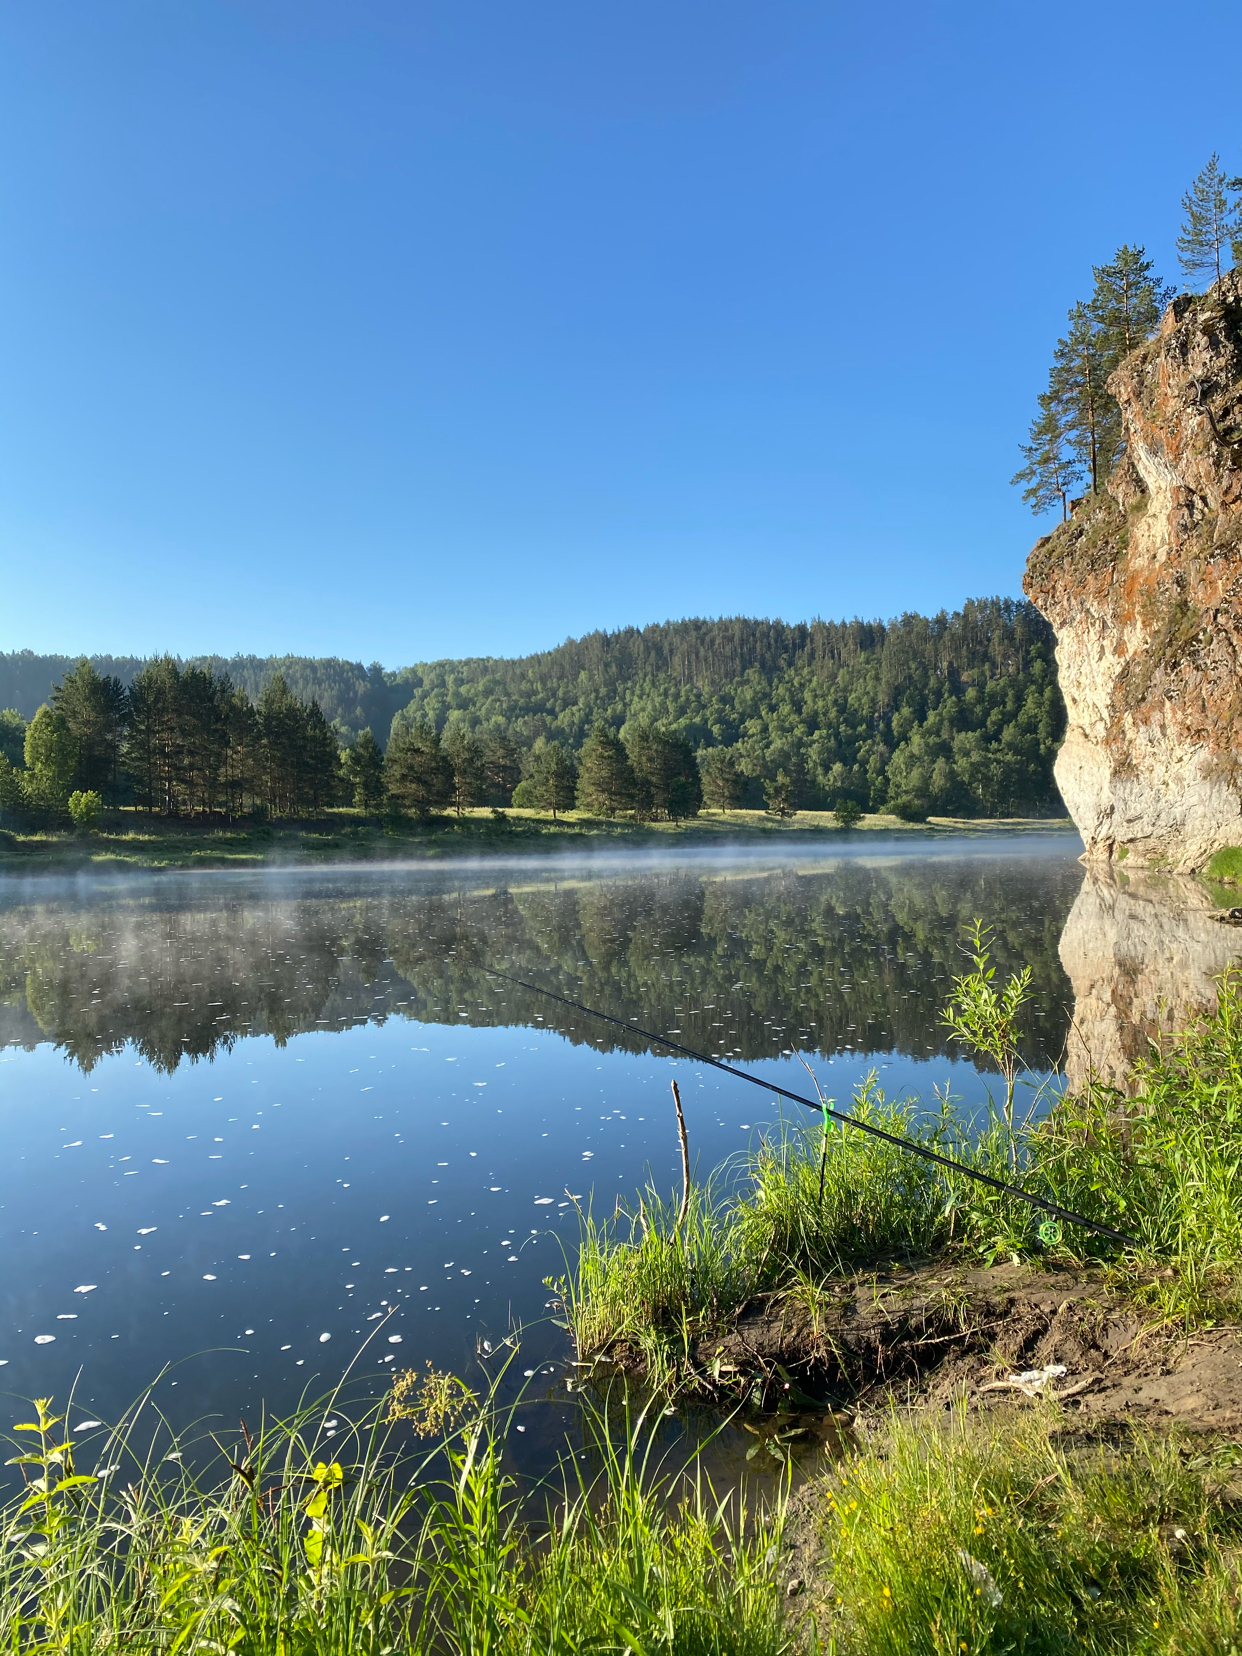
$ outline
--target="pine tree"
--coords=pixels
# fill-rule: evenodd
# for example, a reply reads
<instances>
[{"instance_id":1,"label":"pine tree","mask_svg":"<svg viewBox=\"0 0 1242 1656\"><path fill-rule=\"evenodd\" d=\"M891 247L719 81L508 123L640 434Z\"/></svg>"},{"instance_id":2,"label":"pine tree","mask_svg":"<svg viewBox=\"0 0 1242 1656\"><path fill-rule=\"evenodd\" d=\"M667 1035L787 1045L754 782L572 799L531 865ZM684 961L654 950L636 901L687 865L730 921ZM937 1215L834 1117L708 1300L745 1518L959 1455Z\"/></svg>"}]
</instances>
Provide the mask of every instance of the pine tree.
<instances>
[{"instance_id":1,"label":"pine tree","mask_svg":"<svg viewBox=\"0 0 1242 1656\"><path fill-rule=\"evenodd\" d=\"M387 792L400 807L424 818L448 803L452 799L454 778L452 767L442 748L436 728L428 721L421 720L394 731L385 754L384 769Z\"/></svg>"},{"instance_id":2,"label":"pine tree","mask_svg":"<svg viewBox=\"0 0 1242 1656\"><path fill-rule=\"evenodd\" d=\"M230 818L242 815L257 796L260 768L257 712L244 690L233 687L222 703L222 718L224 737L224 755L219 780L221 801Z\"/></svg>"},{"instance_id":3,"label":"pine tree","mask_svg":"<svg viewBox=\"0 0 1242 1656\"><path fill-rule=\"evenodd\" d=\"M124 766L133 784L138 804L153 812L173 814L177 807L176 779L178 747L177 712L181 672L170 656L153 661L131 681L129 689L129 715L123 752Z\"/></svg>"},{"instance_id":4,"label":"pine tree","mask_svg":"<svg viewBox=\"0 0 1242 1656\"><path fill-rule=\"evenodd\" d=\"M1109 369L1103 333L1089 306L1079 302L1069 313L1070 328L1068 334L1057 342L1049 391L1064 427L1070 451L1090 474L1092 492L1098 492L1100 481L1111 468L1121 439L1119 407L1106 391L1105 382Z\"/></svg>"},{"instance_id":5,"label":"pine tree","mask_svg":"<svg viewBox=\"0 0 1242 1656\"><path fill-rule=\"evenodd\" d=\"M65 675L61 683L52 687L51 706L64 715L78 750L78 763L73 785L80 791L112 791L117 784L127 699L124 687L115 676L102 677L87 659L83 658L75 669Z\"/></svg>"},{"instance_id":6,"label":"pine tree","mask_svg":"<svg viewBox=\"0 0 1242 1656\"><path fill-rule=\"evenodd\" d=\"M790 776L783 768L776 772L775 779L766 783L764 789L765 801L768 813L783 819L796 814L795 789Z\"/></svg>"},{"instance_id":7,"label":"pine tree","mask_svg":"<svg viewBox=\"0 0 1242 1656\"><path fill-rule=\"evenodd\" d=\"M531 780L539 808L551 810L555 821L559 812L572 810L576 802L578 783L578 769L572 757L560 742L552 741L537 747L533 754Z\"/></svg>"},{"instance_id":8,"label":"pine tree","mask_svg":"<svg viewBox=\"0 0 1242 1656\"><path fill-rule=\"evenodd\" d=\"M343 752L341 758L342 772L356 809L369 816L382 808L384 797L383 754L368 725L361 730L355 743Z\"/></svg>"},{"instance_id":9,"label":"pine tree","mask_svg":"<svg viewBox=\"0 0 1242 1656\"><path fill-rule=\"evenodd\" d=\"M616 733L601 721L595 725L583 748L577 796L579 807L591 813L611 817L622 811L635 809L637 794L635 777L625 748Z\"/></svg>"},{"instance_id":10,"label":"pine tree","mask_svg":"<svg viewBox=\"0 0 1242 1656\"><path fill-rule=\"evenodd\" d=\"M1091 302L1092 314L1101 331L1102 346L1108 373L1157 330L1163 311L1172 298L1174 290L1164 285L1155 274L1153 261L1145 257L1145 248L1125 245L1118 249L1112 262L1093 268L1095 288Z\"/></svg>"},{"instance_id":11,"label":"pine tree","mask_svg":"<svg viewBox=\"0 0 1242 1656\"><path fill-rule=\"evenodd\" d=\"M257 706L263 802L273 816L293 815L298 806L300 749L304 726L302 706L293 695L282 673L275 673L264 689Z\"/></svg>"},{"instance_id":12,"label":"pine tree","mask_svg":"<svg viewBox=\"0 0 1242 1656\"><path fill-rule=\"evenodd\" d=\"M709 806L723 813L740 808L745 797L745 779L738 767L735 754L731 748L722 745L702 750L698 756L702 792Z\"/></svg>"},{"instance_id":13,"label":"pine tree","mask_svg":"<svg viewBox=\"0 0 1242 1656\"><path fill-rule=\"evenodd\" d=\"M669 786L673 774L669 761L670 757L663 732L648 722L630 719L623 728L622 739L634 778L633 808L637 817L648 818L663 814L666 810Z\"/></svg>"},{"instance_id":14,"label":"pine tree","mask_svg":"<svg viewBox=\"0 0 1242 1656\"><path fill-rule=\"evenodd\" d=\"M461 816L464 810L476 805L483 797L487 784L483 748L478 739L468 727L458 724L451 726L444 740L443 749L453 773L452 802L457 815Z\"/></svg>"},{"instance_id":15,"label":"pine tree","mask_svg":"<svg viewBox=\"0 0 1242 1656\"><path fill-rule=\"evenodd\" d=\"M1226 178L1221 168L1218 154L1214 152L1181 200L1185 217L1176 244L1182 269L1191 280L1206 278L1211 282L1220 280L1222 250L1233 249L1235 238L1242 238L1242 202L1232 193L1242 187L1239 180Z\"/></svg>"},{"instance_id":16,"label":"pine tree","mask_svg":"<svg viewBox=\"0 0 1242 1656\"><path fill-rule=\"evenodd\" d=\"M176 789L178 810L188 815L204 815L214 811L220 799L221 781L228 745L224 705L233 688L227 676L217 677L210 669L191 665L182 670L176 695L177 761Z\"/></svg>"},{"instance_id":17,"label":"pine tree","mask_svg":"<svg viewBox=\"0 0 1242 1656\"><path fill-rule=\"evenodd\" d=\"M1069 448L1069 430L1054 396L1049 391L1038 398L1040 414L1030 425L1030 442L1020 446L1026 464L1011 478L1011 484L1026 483L1022 497L1037 517L1060 501L1063 522L1068 516L1068 497L1083 477L1081 464Z\"/></svg>"},{"instance_id":18,"label":"pine tree","mask_svg":"<svg viewBox=\"0 0 1242 1656\"><path fill-rule=\"evenodd\" d=\"M340 745L335 732L325 717L317 699L312 698L308 703L300 703L301 721L297 773L297 795L293 804L298 814L306 812L317 815L338 801L341 782Z\"/></svg>"},{"instance_id":19,"label":"pine tree","mask_svg":"<svg viewBox=\"0 0 1242 1656\"><path fill-rule=\"evenodd\" d=\"M484 764L488 796L491 803L504 807L511 803L514 789L521 780L521 750L507 727L499 725L487 730L483 740Z\"/></svg>"},{"instance_id":20,"label":"pine tree","mask_svg":"<svg viewBox=\"0 0 1242 1656\"><path fill-rule=\"evenodd\" d=\"M703 793L701 780L692 750L686 745L690 760L673 779L669 787L666 811L670 821L682 821L698 816L703 804Z\"/></svg>"},{"instance_id":21,"label":"pine tree","mask_svg":"<svg viewBox=\"0 0 1242 1656\"><path fill-rule=\"evenodd\" d=\"M624 745L634 773L636 788L636 809L639 814L674 818L696 815L702 804L702 789L693 749L686 740L648 722L631 720L624 728Z\"/></svg>"}]
</instances>

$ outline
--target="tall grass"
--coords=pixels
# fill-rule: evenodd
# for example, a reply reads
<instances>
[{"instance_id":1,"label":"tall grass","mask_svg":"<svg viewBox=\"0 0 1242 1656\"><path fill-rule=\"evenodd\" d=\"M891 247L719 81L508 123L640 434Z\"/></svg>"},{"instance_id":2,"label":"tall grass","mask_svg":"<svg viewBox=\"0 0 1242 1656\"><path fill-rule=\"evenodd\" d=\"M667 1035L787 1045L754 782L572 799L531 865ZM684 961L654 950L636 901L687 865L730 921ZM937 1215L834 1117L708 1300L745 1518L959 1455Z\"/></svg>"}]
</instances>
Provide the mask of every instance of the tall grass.
<instances>
[{"instance_id":1,"label":"tall grass","mask_svg":"<svg viewBox=\"0 0 1242 1656\"><path fill-rule=\"evenodd\" d=\"M686 1222L677 1234L675 1204L650 1187L637 1204L604 1224L585 1214L576 1268L558 1283L581 1354L595 1357L626 1341L640 1353L652 1380L669 1384L692 1342L756 1296L895 1260L927 1258L951 1250L967 1264L988 1264L1003 1256L1109 1261L1158 1301L1165 1313L1193 1320L1242 1311L1242 972L1222 978L1217 1012L1167 1042L1136 1067L1127 1096L1094 1080L1079 1094L1059 1099L1045 1119L1020 1128L1001 1110L975 1130L942 1101L934 1116L920 1113L916 1104L888 1101L871 1075L854 1094L853 1117L919 1144L1137 1238L1130 1253L1085 1229L1049 1219L1018 1196L990 1188L843 1124L787 1125L692 1192Z\"/></svg>"},{"instance_id":2,"label":"tall grass","mask_svg":"<svg viewBox=\"0 0 1242 1656\"><path fill-rule=\"evenodd\" d=\"M323 1404L219 1446L215 1462L201 1475L160 1430L151 1449L138 1451L138 1414L98 1441L90 1472L74 1469L84 1454L45 1400L33 1420L18 1425L29 1489L0 1510L0 1639L9 1651L87 1653L116 1651L361 1656L610 1651L674 1651L694 1656L785 1650L772 1565L779 1518L757 1521L714 1500L703 1478L683 1480L672 1493L652 1462L653 1435L645 1418L597 1423L607 1449L598 1475L567 1474L539 1519L504 1468L504 1440L511 1418L486 1399L434 1454L411 1454L405 1429L386 1420L381 1404L326 1441Z\"/></svg>"},{"instance_id":3,"label":"tall grass","mask_svg":"<svg viewBox=\"0 0 1242 1656\"><path fill-rule=\"evenodd\" d=\"M1137 1235L1143 1247L1130 1263L1139 1270L1161 1265L1172 1274L1156 1281L1166 1309L1191 1315L1238 1314L1242 1309L1242 972L1234 968L1220 979L1216 1013L1166 1040L1135 1066L1126 1096L1095 1081L1063 1103L1031 1141L1033 1171L1064 1205ZM1077 1244L1085 1251L1102 1252L1096 1243Z\"/></svg>"},{"instance_id":4,"label":"tall grass","mask_svg":"<svg viewBox=\"0 0 1242 1656\"><path fill-rule=\"evenodd\" d=\"M709 1182L692 1188L684 1221L678 1229L678 1203L649 1186L635 1206L602 1223L584 1213L576 1267L553 1285L562 1296L580 1352L591 1356L625 1340L640 1350L650 1380L668 1385L695 1338L759 1294L779 1288L802 1276L819 1279L885 1258L925 1255L948 1243L954 1222L952 1200L933 1164L856 1129L827 1122L807 1127L787 1124L743 1160L725 1164ZM941 1146L954 1129L945 1113L928 1125L917 1120L915 1104L888 1102L872 1075L857 1090L853 1116L904 1138ZM992 1162L1005 1153L997 1137L986 1144Z\"/></svg>"},{"instance_id":5,"label":"tall grass","mask_svg":"<svg viewBox=\"0 0 1242 1656\"><path fill-rule=\"evenodd\" d=\"M1231 1455L1170 1439L1136 1437L1114 1445L1075 1442L1050 1411L971 1422L962 1414L943 1424L893 1419L882 1448L866 1450L836 1467L816 1488L806 1538L823 1559L810 1584L806 1608L810 1647L866 1656L958 1656L962 1653L1021 1652L1026 1656L1140 1656L1239 1656L1241 1505L1226 1491Z\"/></svg>"}]
</instances>

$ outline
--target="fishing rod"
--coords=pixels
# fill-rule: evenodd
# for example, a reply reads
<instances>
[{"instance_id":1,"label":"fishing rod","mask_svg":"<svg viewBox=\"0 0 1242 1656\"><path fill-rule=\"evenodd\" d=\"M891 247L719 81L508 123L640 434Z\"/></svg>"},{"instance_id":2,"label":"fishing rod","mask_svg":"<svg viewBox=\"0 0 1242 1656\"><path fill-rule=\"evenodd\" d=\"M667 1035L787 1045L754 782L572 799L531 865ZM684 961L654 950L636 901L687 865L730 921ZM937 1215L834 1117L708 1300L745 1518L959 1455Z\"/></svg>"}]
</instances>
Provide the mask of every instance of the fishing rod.
<instances>
[{"instance_id":1,"label":"fishing rod","mask_svg":"<svg viewBox=\"0 0 1242 1656\"><path fill-rule=\"evenodd\" d=\"M1133 1247L1143 1246L1138 1238L1086 1217L1049 1200L944 1155L920 1143L911 1141L862 1119L769 1082L664 1036L638 1027L632 1020L626 1021L491 967L479 968L487 974L629 1032L831 1118L999 1192L1010 1195L1060 1220L1081 1227L1112 1240Z\"/></svg>"}]
</instances>

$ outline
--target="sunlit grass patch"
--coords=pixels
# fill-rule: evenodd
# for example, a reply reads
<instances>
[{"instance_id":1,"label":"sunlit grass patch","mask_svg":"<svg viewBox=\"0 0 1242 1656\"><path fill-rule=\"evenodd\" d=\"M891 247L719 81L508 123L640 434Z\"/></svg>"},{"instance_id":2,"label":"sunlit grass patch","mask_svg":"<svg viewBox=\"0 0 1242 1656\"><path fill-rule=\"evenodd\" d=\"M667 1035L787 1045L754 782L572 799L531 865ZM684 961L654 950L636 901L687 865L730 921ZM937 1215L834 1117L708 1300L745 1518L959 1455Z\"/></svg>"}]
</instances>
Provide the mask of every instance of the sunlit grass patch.
<instances>
[{"instance_id":1,"label":"sunlit grass patch","mask_svg":"<svg viewBox=\"0 0 1242 1656\"><path fill-rule=\"evenodd\" d=\"M581 1357L598 1357L623 1340L639 1352L650 1381L669 1385L696 1337L710 1332L757 1295L794 1291L871 1266L951 1252L963 1263L988 1265L1002 1258L1109 1263L1125 1286L1188 1325L1242 1312L1242 972L1221 980L1218 1009L1136 1066L1130 1095L1093 1081L1078 1095L1059 1098L1043 1121L1018 1123L1012 1108L1012 1077L1006 1077L1008 1105L974 1128L942 1101L935 1115L886 1098L870 1075L852 1099L852 1118L1135 1238L1133 1247L1047 1215L1013 1190L996 1189L839 1121L783 1126L692 1191L683 1225L677 1226L678 1205L652 1188L606 1223L584 1215L577 1266L558 1284Z\"/></svg>"},{"instance_id":2,"label":"sunlit grass patch","mask_svg":"<svg viewBox=\"0 0 1242 1656\"><path fill-rule=\"evenodd\" d=\"M1223 1492L1225 1477L1201 1446L1140 1436L1115 1445L1075 1442L1050 1411L971 1422L960 1414L942 1425L894 1419L881 1447L865 1450L829 1473L816 1489L809 1523L821 1560L809 1585L807 1612L820 1648L866 1656L1000 1652L1046 1653L1227 1652L1234 1650L1242 1598L1238 1570L1242 1507Z\"/></svg>"},{"instance_id":3,"label":"sunlit grass patch","mask_svg":"<svg viewBox=\"0 0 1242 1656\"><path fill-rule=\"evenodd\" d=\"M1227 881L1235 883L1242 883L1242 847L1224 847L1217 851L1210 860L1205 871L1207 877L1212 880Z\"/></svg>"},{"instance_id":4,"label":"sunlit grass patch","mask_svg":"<svg viewBox=\"0 0 1242 1656\"><path fill-rule=\"evenodd\" d=\"M683 1222L677 1223L680 1204L649 1186L636 1203L605 1222L583 1214L577 1265L557 1284L581 1355L596 1356L623 1339L641 1349L649 1381L669 1385L693 1341L758 1295L877 1262L927 1256L947 1243L953 1223L952 1205L932 1165L851 1126L829 1122L810 1126L788 1125L764 1139L753 1153L725 1164L709 1182L692 1185ZM931 1144L942 1140L943 1122L919 1123L914 1104L888 1102L872 1075L857 1089L853 1116L889 1133Z\"/></svg>"},{"instance_id":5,"label":"sunlit grass patch","mask_svg":"<svg viewBox=\"0 0 1242 1656\"><path fill-rule=\"evenodd\" d=\"M1079 1095L1067 1098L1032 1138L1034 1170L1062 1204L1136 1235L1142 1246L1124 1262L1134 1276L1151 1280L1146 1293L1168 1314L1193 1320L1242 1313L1242 973L1235 969L1220 980L1217 1012L1170 1039L1134 1067L1128 1095L1094 1082ZM1066 1235L1065 1244L1104 1254L1117 1251Z\"/></svg>"}]
</instances>

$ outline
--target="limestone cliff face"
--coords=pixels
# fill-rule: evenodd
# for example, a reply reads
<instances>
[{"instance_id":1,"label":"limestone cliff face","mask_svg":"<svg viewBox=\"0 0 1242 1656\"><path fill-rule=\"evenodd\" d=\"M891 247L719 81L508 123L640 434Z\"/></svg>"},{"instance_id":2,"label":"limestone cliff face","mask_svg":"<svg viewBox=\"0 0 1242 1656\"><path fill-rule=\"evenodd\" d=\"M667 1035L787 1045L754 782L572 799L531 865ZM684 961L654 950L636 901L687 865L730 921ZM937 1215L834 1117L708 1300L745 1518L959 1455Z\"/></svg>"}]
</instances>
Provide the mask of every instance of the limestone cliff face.
<instances>
[{"instance_id":1,"label":"limestone cliff face","mask_svg":"<svg viewBox=\"0 0 1242 1656\"><path fill-rule=\"evenodd\" d=\"M1165 313L1159 333L1127 359L1109 380L1124 421L1126 450L1101 496L1087 496L1066 523L1036 545L1028 561L1024 589L1056 629L1059 676L1068 711L1068 732L1054 769L1061 794L1085 842L1088 860L1128 857L1136 864L1191 872L1221 846L1242 844L1242 272L1232 270L1204 295L1178 297Z\"/></svg>"},{"instance_id":2,"label":"limestone cliff face","mask_svg":"<svg viewBox=\"0 0 1242 1656\"><path fill-rule=\"evenodd\" d=\"M1242 956L1242 930L1217 922L1209 894L1200 881L1180 876L1125 872L1099 865L1089 867L1060 939L1060 958L1074 989L1074 1015L1065 1055L1065 1072L1072 1090L1082 1085L1092 1071L1108 1083L1124 1088L1132 1062L1148 1053L1153 1040L1215 1010L1217 1003L1216 977Z\"/></svg>"}]
</instances>

